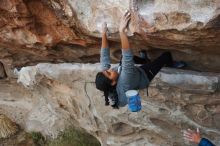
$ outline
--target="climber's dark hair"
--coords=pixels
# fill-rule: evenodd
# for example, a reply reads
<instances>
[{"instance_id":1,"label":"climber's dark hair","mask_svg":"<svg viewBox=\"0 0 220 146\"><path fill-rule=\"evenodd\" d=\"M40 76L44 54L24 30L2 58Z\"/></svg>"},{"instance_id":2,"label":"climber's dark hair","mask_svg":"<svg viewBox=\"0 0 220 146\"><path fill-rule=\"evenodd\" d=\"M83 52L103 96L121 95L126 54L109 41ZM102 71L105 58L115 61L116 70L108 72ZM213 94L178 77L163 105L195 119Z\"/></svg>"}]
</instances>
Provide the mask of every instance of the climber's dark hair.
<instances>
[{"instance_id":1,"label":"climber's dark hair","mask_svg":"<svg viewBox=\"0 0 220 146\"><path fill-rule=\"evenodd\" d=\"M101 72L98 72L96 76L95 85L96 83L96 88L102 91L104 91L104 92L109 90L110 87L111 89L111 83L112 81L108 78Z\"/></svg>"},{"instance_id":2,"label":"climber's dark hair","mask_svg":"<svg viewBox=\"0 0 220 146\"><path fill-rule=\"evenodd\" d=\"M98 72L96 76L95 82L96 86L97 89L102 91L104 92L105 102L106 105L109 105L109 101L108 99L109 93L113 91L115 88L116 90L116 86L113 86L111 85L112 81L108 78L101 72Z\"/></svg>"}]
</instances>

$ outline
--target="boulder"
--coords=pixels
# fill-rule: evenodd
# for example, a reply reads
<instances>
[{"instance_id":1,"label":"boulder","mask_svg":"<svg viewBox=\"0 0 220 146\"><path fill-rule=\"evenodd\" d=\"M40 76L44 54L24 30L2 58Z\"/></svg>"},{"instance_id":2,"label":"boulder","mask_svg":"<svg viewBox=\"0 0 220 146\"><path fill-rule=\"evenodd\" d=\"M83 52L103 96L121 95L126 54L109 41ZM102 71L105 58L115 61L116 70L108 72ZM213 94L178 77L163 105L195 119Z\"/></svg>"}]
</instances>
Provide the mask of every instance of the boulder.
<instances>
[{"instance_id":1,"label":"boulder","mask_svg":"<svg viewBox=\"0 0 220 146\"><path fill-rule=\"evenodd\" d=\"M117 110L105 105L103 93L96 89L94 83L95 75L100 69L100 64L78 64L80 63L70 64L66 63L60 64L55 64L43 63L36 66L31 66L23 68L18 72L18 79L19 85L12 83L8 84L8 87L4 87L0 93L6 96L0 96L0 103L2 112L8 115L28 131L38 131L49 137L56 138L59 132L72 125L82 127L89 133L95 136L100 141L102 145L111 145L115 146L124 145L149 145L156 146L161 145L168 146L173 145L184 146L188 144L183 140L182 131L188 128L194 129L198 127L203 135L211 140L216 144L220 144L219 138L220 132L218 123L220 102L219 101L219 84L220 75L200 72L179 70L168 68L163 68L150 85L149 89L149 95L148 97L146 89L140 91L143 109L139 112L130 112L127 106L121 108ZM15 90L17 88L16 97L12 94L11 90ZM10 84L14 86L9 88Z\"/></svg>"}]
</instances>

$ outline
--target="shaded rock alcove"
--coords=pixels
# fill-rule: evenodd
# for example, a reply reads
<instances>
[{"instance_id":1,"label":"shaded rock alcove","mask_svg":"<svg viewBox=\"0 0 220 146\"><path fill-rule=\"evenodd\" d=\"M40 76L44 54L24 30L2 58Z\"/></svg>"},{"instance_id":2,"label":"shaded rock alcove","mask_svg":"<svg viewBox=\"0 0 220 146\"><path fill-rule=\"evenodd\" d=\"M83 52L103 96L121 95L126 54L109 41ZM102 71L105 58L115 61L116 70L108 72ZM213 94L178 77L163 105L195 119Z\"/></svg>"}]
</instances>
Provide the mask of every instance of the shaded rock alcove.
<instances>
[{"instance_id":1,"label":"shaded rock alcove","mask_svg":"<svg viewBox=\"0 0 220 146\"><path fill-rule=\"evenodd\" d=\"M0 79L4 79L7 78L6 72L4 67L3 63L0 62Z\"/></svg>"}]
</instances>

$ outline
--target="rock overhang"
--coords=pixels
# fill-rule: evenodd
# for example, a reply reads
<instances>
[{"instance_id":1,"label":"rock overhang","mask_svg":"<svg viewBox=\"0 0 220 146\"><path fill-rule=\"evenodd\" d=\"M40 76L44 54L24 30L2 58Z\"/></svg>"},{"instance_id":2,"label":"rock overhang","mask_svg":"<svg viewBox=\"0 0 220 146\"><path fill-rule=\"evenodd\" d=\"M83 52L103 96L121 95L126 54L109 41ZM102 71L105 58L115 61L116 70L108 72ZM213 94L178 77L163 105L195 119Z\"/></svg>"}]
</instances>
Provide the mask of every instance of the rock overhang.
<instances>
[{"instance_id":1,"label":"rock overhang","mask_svg":"<svg viewBox=\"0 0 220 146\"><path fill-rule=\"evenodd\" d=\"M52 0L48 1L43 0L19 1L13 1L6 0L0 8L1 14L2 25L0 25L1 34L0 32L1 59L4 64L12 67L22 67L28 65L36 64L40 62L88 62L99 62L100 33L100 24L105 21L109 24L109 37L114 53L120 49L118 30L119 21L125 10L130 9L132 12L132 19L129 26L129 30L131 37L129 38L133 48L136 52L141 48L145 49L154 54L156 49L167 50L173 52L178 51L177 57L181 56L184 60L189 62L190 69L196 69L200 66L198 70L203 71L208 71L219 72L219 64L215 63L219 61L219 43L220 38L219 21L219 2L210 0L206 1L197 1L189 0L179 1L167 0L163 1L157 0L130 0L120 1L110 0L106 1L86 0L79 1L75 0L62 1L56 1ZM120 58L116 56L115 57L118 61Z\"/></svg>"}]
</instances>

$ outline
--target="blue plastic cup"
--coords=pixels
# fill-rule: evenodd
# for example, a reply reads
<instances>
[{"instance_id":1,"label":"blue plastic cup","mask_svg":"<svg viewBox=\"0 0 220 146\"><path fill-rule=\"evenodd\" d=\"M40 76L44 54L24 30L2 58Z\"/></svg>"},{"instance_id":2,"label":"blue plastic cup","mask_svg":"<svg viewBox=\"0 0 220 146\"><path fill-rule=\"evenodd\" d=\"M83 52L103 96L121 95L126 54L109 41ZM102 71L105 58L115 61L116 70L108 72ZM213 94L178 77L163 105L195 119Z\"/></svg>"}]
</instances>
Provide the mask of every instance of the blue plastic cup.
<instances>
[{"instance_id":1,"label":"blue plastic cup","mask_svg":"<svg viewBox=\"0 0 220 146\"><path fill-rule=\"evenodd\" d=\"M137 112L141 110L142 109L141 100L141 96L140 98L139 94L137 90L129 90L125 92L126 96L128 99L128 107L131 112Z\"/></svg>"}]
</instances>

